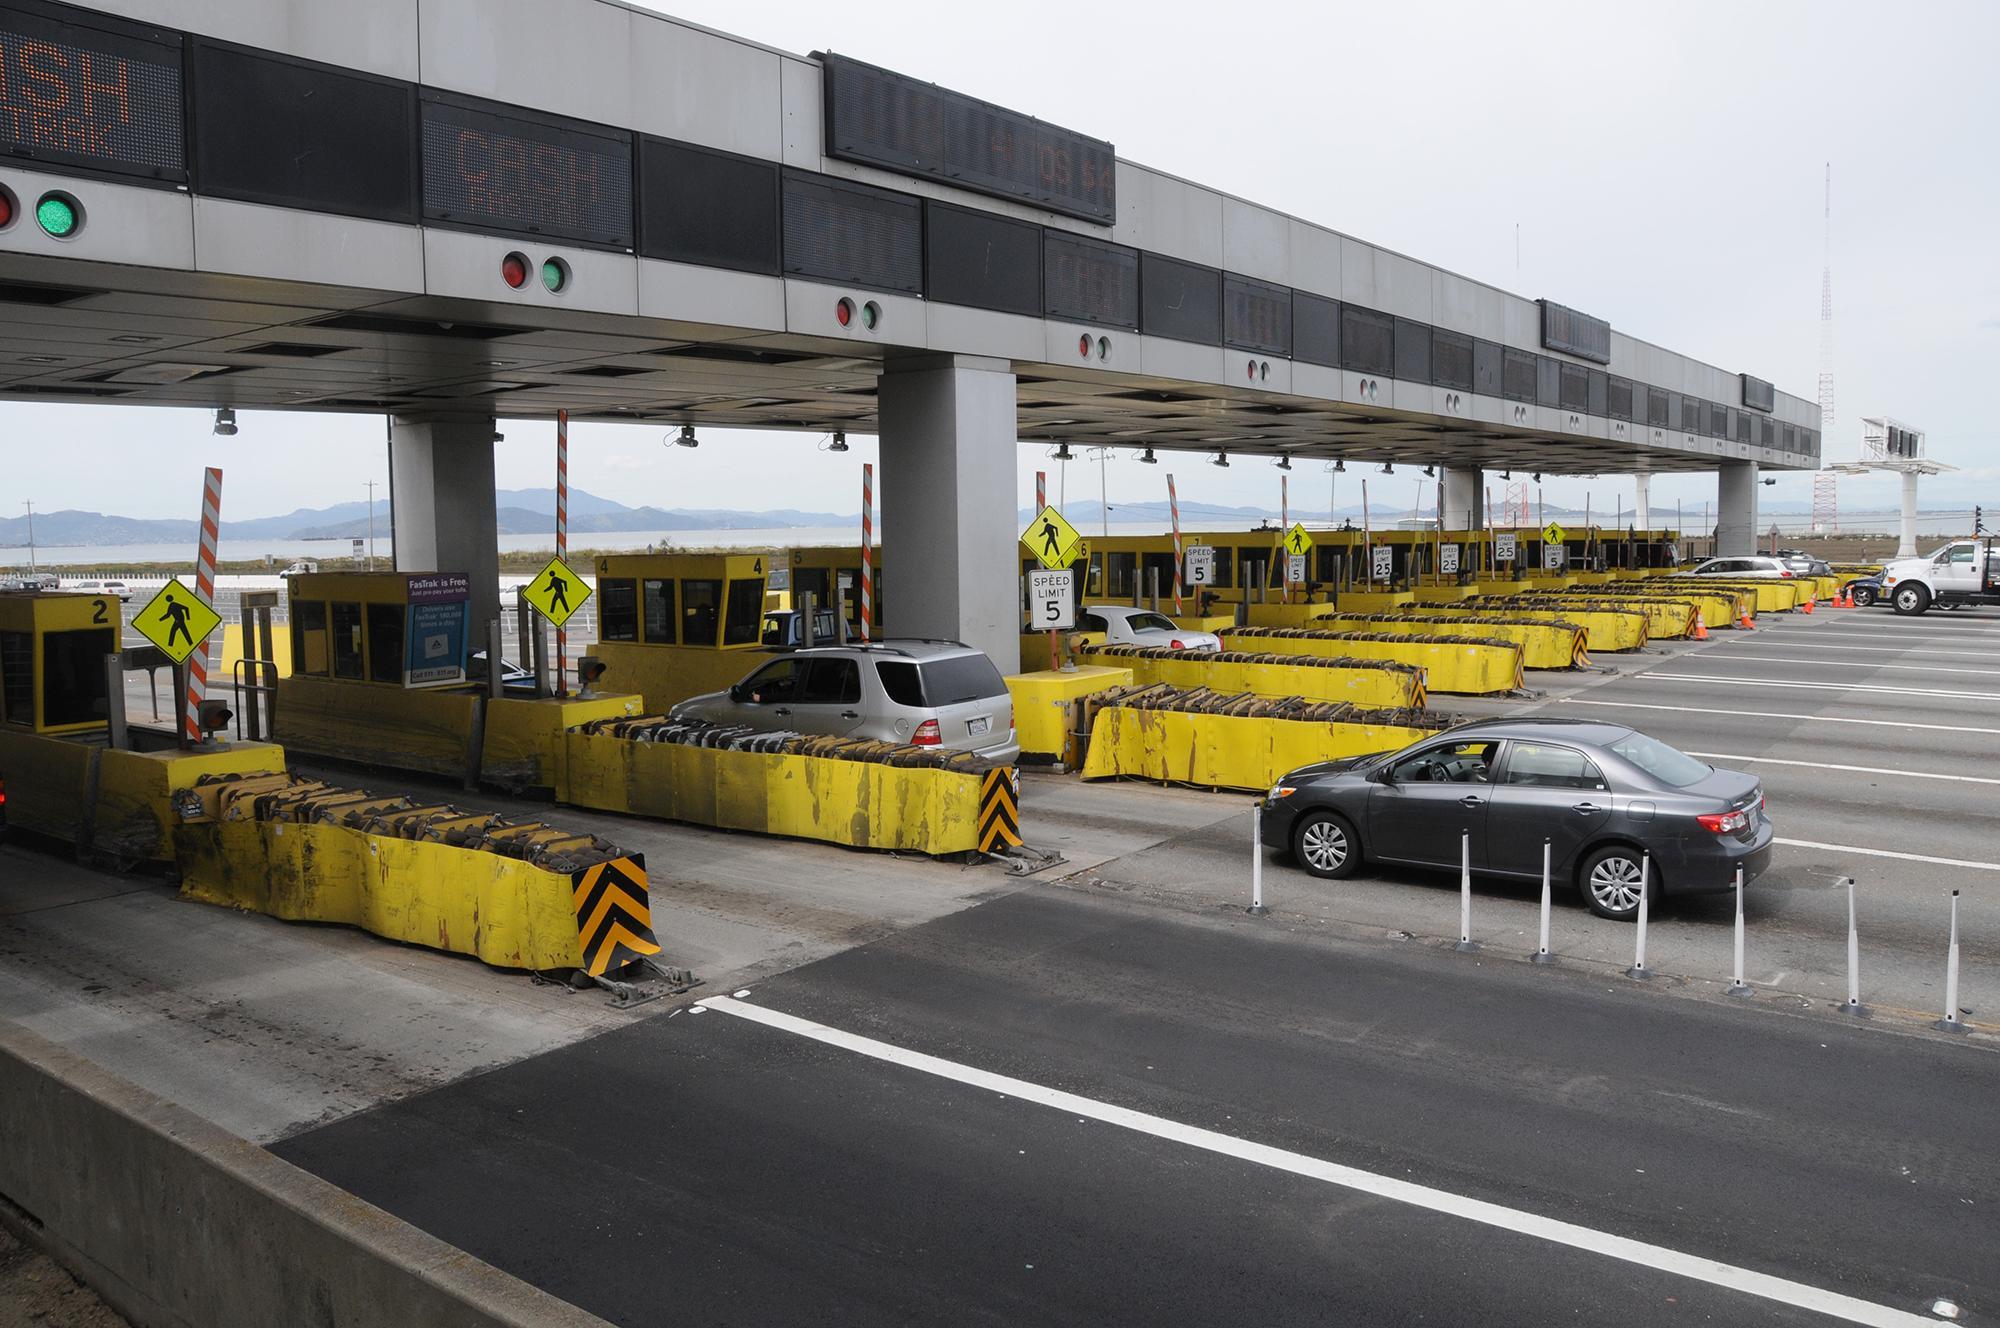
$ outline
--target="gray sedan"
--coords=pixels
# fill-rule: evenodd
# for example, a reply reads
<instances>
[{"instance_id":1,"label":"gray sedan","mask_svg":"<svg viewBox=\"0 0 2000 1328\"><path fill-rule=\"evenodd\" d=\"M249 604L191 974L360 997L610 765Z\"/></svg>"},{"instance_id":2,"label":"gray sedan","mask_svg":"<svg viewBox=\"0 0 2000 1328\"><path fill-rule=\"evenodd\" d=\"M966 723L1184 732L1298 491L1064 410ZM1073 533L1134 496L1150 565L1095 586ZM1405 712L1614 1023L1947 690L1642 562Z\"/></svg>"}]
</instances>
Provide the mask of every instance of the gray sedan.
<instances>
[{"instance_id":1,"label":"gray sedan","mask_svg":"<svg viewBox=\"0 0 2000 1328\"><path fill-rule=\"evenodd\" d=\"M1576 886L1594 913L1621 921L1637 916L1643 855L1650 854L1650 896L1726 891L1740 865L1747 884L1769 865L1774 834L1759 781L1751 775L1710 766L1629 727L1601 722L1526 718L1467 723L1395 753L1323 763L1294 770L1269 791L1263 804L1267 842L1290 849L1299 865L1314 876L1343 879L1365 861L1457 869L1465 843L1473 872L1539 881L1547 842L1553 881Z\"/></svg>"}]
</instances>

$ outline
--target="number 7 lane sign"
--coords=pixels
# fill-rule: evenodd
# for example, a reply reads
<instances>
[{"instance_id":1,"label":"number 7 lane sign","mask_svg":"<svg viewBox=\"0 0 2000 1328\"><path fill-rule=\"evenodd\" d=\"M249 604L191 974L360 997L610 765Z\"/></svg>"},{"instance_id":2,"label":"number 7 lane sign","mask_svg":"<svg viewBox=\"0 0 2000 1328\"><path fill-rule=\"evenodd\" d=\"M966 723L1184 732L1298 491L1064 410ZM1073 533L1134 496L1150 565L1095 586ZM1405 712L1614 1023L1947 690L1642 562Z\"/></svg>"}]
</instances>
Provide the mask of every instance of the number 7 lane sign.
<instances>
[{"instance_id":1,"label":"number 7 lane sign","mask_svg":"<svg viewBox=\"0 0 2000 1328\"><path fill-rule=\"evenodd\" d=\"M1075 624L1073 599L1071 593L1071 574L1069 570L1031 569L1029 573L1029 593L1032 625L1035 630L1064 631L1073 629Z\"/></svg>"}]
</instances>

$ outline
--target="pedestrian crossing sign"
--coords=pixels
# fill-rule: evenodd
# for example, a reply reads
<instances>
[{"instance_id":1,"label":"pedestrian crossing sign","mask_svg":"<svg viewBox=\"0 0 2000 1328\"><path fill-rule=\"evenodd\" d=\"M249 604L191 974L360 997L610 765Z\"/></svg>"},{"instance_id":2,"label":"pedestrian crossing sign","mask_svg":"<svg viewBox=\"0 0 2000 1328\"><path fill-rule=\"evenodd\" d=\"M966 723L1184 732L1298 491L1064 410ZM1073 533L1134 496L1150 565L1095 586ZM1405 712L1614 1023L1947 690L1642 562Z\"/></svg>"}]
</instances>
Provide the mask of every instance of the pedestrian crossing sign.
<instances>
[{"instance_id":1,"label":"pedestrian crossing sign","mask_svg":"<svg viewBox=\"0 0 2000 1328\"><path fill-rule=\"evenodd\" d=\"M131 620L133 626L150 642L159 648L176 664L183 663L222 622L220 615L189 586L177 580L169 580Z\"/></svg>"},{"instance_id":2,"label":"pedestrian crossing sign","mask_svg":"<svg viewBox=\"0 0 2000 1328\"><path fill-rule=\"evenodd\" d=\"M1080 551L1082 537L1054 506L1046 506L1030 523L1021 535L1021 543L1045 568L1056 570L1069 566Z\"/></svg>"},{"instance_id":3,"label":"pedestrian crossing sign","mask_svg":"<svg viewBox=\"0 0 2000 1328\"><path fill-rule=\"evenodd\" d=\"M1314 547L1314 540L1302 523L1295 522L1286 534L1284 544L1286 553L1291 556L1302 556Z\"/></svg>"},{"instance_id":4,"label":"pedestrian crossing sign","mask_svg":"<svg viewBox=\"0 0 2000 1328\"><path fill-rule=\"evenodd\" d=\"M550 562L522 589L530 605L560 629L591 595L591 590L578 575L559 558L551 558Z\"/></svg>"}]
</instances>

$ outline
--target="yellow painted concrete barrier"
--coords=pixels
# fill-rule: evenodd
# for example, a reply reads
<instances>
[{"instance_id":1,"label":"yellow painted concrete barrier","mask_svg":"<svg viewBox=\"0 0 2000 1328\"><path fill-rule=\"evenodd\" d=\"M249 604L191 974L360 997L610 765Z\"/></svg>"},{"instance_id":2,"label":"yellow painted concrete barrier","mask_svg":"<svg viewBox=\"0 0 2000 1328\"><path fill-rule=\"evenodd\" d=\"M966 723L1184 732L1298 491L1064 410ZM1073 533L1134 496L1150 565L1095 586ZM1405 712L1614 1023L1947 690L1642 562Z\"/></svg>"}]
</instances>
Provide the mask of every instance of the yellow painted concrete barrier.
<instances>
[{"instance_id":1,"label":"yellow painted concrete barrier","mask_svg":"<svg viewBox=\"0 0 2000 1328\"><path fill-rule=\"evenodd\" d=\"M995 766L974 754L842 738L763 733L649 716L588 722L567 733L566 782L556 790L559 801L578 806L715 827L863 847L945 855L979 850L982 777Z\"/></svg>"},{"instance_id":2,"label":"yellow painted concrete barrier","mask_svg":"<svg viewBox=\"0 0 2000 1328\"><path fill-rule=\"evenodd\" d=\"M1080 662L1131 670L1133 685L1165 684L1184 689L1205 687L1218 692L1245 693L1274 698L1294 697L1313 702L1346 702L1364 706L1421 707L1427 702L1423 668L1413 664L1348 657L1321 657L1292 652L1182 651L1153 647L1100 645L1078 655Z\"/></svg>"},{"instance_id":3,"label":"yellow painted concrete barrier","mask_svg":"<svg viewBox=\"0 0 2000 1328\"><path fill-rule=\"evenodd\" d=\"M1402 634L1450 635L1509 640L1522 647L1524 667L1531 669L1559 669L1584 668L1590 665L1586 628L1573 622L1517 617L1496 612L1469 614L1426 607L1395 614L1326 614L1314 620L1312 625L1331 629Z\"/></svg>"},{"instance_id":4,"label":"yellow painted concrete barrier","mask_svg":"<svg viewBox=\"0 0 2000 1328\"><path fill-rule=\"evenodd\" d=\"M1094 716L1084 779L1127 777L1219 788L1264 790L1290 770L1318 761L1399 749L1448 725L1452 720L1435 712L1282 703L1247 696L1227 697L1208 692L1180 693L1168 687L1107 694Z\"/></svg>"},{"instance_id":5,"label":"yellow painted concrete barrier","mask_svg":"<svg viewBox=\"0 0 2000 1328\"><path fill-rule=\"evenodd\" d=\"M1525 686L1521 646L1498 639L1445 636L1404 636L1381 633L1336 632L1313 629L1238 628L1224 637L1226 647L1244 651L1382 660L1412 664L1424 669L1428 690L1433 693L1494 694Z\"/></svg>"},{"instance_id":6,"label":"yellow painted concrete barrier","mask_svg":"<svg viewBox=\"0 0 2000 1328\"><path fill-rule=\"evenodd\" d=\"M1502 597L1482 597L1468 600L1461 608L1477 613L1492 613L1574 623L1585 630L1590 650L1605 653L1638 650L1655 634L1650 615L1643 610L1616 600L1581 599L1565 594L1550 592Z\"/></svg>"},{"instance_id":7,"label":"yellow painted concrete barrier","mask_svg":"<svg viewBox=\"0 0 2000 1328\"><path fill-rule=\"evenodd\" d=\"M1008 676L1006 680L1013 706L1017 740L1025 757L1035 757L1050 761L1069 761L1070 736L1075 727L1074 704L1087 695L1134 684L1134 672L1129 668L1080 665L1072 670L1036 670Z\"/></svg>"},{"instance_id":8,"label":"yellow painted concrete barrier","mask_svg":"<svg viewBox=\"0 0 2000 1328\"><path fill-rule=\"evenodd\" d=\"M495 966L543 971L575 968L602 977L661 950L652 932L644 860L591 836L397 795L381 796L278 775L210 779L191 788L200 805L174 832L184 895L205 902L242 908L287 920L341 923L406 943L473 956Z\"/></svg>"},{"instance_id":9,"label":"yellow painted concrete barrier","mask_svg":"<svg viewBox=\"0 0 2000 1328\"><path fill-rule=\"evenodd\" d=\"M1703 625L1709 628L1732 627L1746 613L1755 612L1754 597L1727 588L1693 586L1684 581L1671 584L1651 581L1628 583L1591 592L1573 591L1555 596L1557 602L1567 602L1573 598L1585 601L1646 607L1650 611L1660 603L1679 604L1698 612ZM1654 614L1663 629L1668 626L1670 619ZM1654 636L1671 636L1673 631L1655 629ZM1685 630L1692 634L1693 627L1690 621ZM1679 615L1672 615L1670 620L1678 620Z\"/></svg>"},{"instance_id":10,"label":"yellow painted concrete barrier","mask_svg":"<svg viewBox=\"0 0 2000 1328\"><path fill-rule=\"evenodd\" d=\"M1662 584L1674 588L1710 584L1753 595L1755 612L1782 612L1799 608L1815 599L1812 582L1796 578L1754 578L1739 580L1704 576L1666 579Z\"/></svg>"}]
</instances>

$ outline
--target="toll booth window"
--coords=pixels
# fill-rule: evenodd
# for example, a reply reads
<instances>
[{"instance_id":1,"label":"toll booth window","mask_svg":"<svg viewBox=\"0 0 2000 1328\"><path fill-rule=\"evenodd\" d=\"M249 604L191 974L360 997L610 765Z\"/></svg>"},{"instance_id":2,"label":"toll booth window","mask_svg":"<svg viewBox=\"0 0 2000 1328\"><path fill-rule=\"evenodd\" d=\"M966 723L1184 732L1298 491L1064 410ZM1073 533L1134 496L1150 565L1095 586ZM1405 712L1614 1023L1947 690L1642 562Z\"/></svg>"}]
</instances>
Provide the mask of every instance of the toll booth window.
<instances>
[{"instance_id":1,"label":"toll booth window","mask_svg":"<svg viewBox=\"0 0 2000 1328\"><path fill-rule=\"evenodd\" d=\"M43 722L45 726L71 725L107 719L107 682L103 657L116 649L116 634L109 628L46 633L43 638Z\"/></svg>"},{"instance_id":2,"label":"toll booth window","mask_svg":"<svg viewBox=\"0 0 2000 1328\"><path fill-rule=\"evenodd\" d=\"M722 583L717 580L689 580L681 583L683 600L681 613L682 621L681 641L684 645L712 647L717 644Z\"/></svg>"},{"instance_id":3,"label":"toll booth window","mask_svg":"<svg viewBox=\"0 0 2000 1328\"><path fill-rule=\"evenodd\" d=\"M301 600L290 604L294 670L303 675L325 676L329 670L329 644L327 630L327 604L318 600Z\"/></svg>"},{"instance_id":4,"label":"toll booth window","mask_svg":"<svg viewBox=\"0 0 2000 1328\"><path fill-rule=\"evenodd\" d=\"M1108 579L1104 594L1114 598L1125 598L1132 594L1136 586L1137 554L1113 551L1107 554L1107 565Z\"/></svg>"},{"instance_id":5,"label":"toll booth window","mask_svg":"<svg viewBox=\"0 0 2000 1328\"><path fill-rule=\"evenodd\" d=\"M636 580L632 578L600 578L598 582L600 640L630 642L639 639L639 612Z\"/></svg>"},{"instance_id":6,"label":"toll booth window","mask_svg":"<svg viewBox=\"0 0 2000 1328\"><path fill-rule=\"evenodd\" d=\"M28 725L34 724L32 634L24 632L0 632L0 721Z\"/></svg>"},{"instance_id":7,"label":"toll booth window","mask_svg":"<svg viewBox=\"0 0 2000 1328\"><path fill-rule=\"evenodd\" d=\"M1225 587L1232 585L1233 561L1233 552L1230 548L1217 546L1214 555L1214 586Z\"/></svg>"},{"instance_id":8,"label":"toll booth window","mask_svg":"<svg viewBox=\"0 0 2000 1328\"><path fill-rule=\"evenodd\" d=\"M403 680L404 647L406 608L401 603L366 605L369 676L372 681L400 685Z\"/></svg>"},{"instance_id":9,"label":"toll booth window","mask_svg":"<svg viewBox=\"0 0 2000 1328\"><path fill-rule=\"evenodd\" d=\"M360 680L363 676L363 619L362 606L358 603L335 602L331 606L333 676L340 678Z\"/></svg>"},{"instance_id":10,"label":"toll booth window","mask_svg":"<svg viewBox=\"0 0 2000 1328\"><path fill-rule=\"evenodd\" d=\"M675 582L669 579L649 578L643 581L643 621L645 642L653 644L675 644Z\"/></svg>"},{"instance_id":11,"label":"toll booth window","mask_svg":"<svg viewBox=\"0 0 2000 1328\"><path fill-rule=\"evenodd\" d=\"M799 694L799 701L804 704L857 704L860 699L860 677L858 663L851 659L821 658L812 661Z\"/></svg>"},{"instance_id":12,"label":"toll booth window","mask_svg":"<svg viewBox=\"0 0 2000 1328\"><path fill-rule=\"evenodd\" d=\"M1171 553L1143 553L1141 572L1145 587L1150 592L1154 585L1154 578L1157 577L1157 586L1162 594L1171 593L1174 582L1175 559Z\"/></svg>"},{"instance_id":13,"label":"toll booth window","mask_svg":"<svg viewBox=\"0 0 2000 1328\"><path fill-rule=\"evenodd\" d=\"M757 644L760 640L763 611L764 586L761 578L736 580L729 583L723 637L723 645Z\"/></svg>"},{"instance_id":14,"label":"toll booth window","mask_svg":"<svg viewBox=\"0 0 2000 1328\"><path fill-rule=\"evenodd\" d=\"M808 594L813 596L815 603L830 607L833 601L829 591L830 569L800 567L793 570L793 592L795 607L801 595Z\"/></svg>"}]
</instances>

